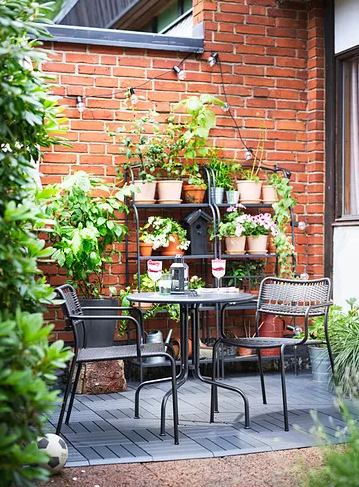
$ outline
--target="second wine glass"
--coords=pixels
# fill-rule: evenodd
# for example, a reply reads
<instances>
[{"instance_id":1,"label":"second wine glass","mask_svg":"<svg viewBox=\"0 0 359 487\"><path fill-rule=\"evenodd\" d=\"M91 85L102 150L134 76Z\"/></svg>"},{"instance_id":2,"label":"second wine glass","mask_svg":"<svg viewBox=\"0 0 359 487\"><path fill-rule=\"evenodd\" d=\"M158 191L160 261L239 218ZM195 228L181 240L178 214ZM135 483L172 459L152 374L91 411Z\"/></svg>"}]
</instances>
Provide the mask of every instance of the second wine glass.
<instances>
[{"instance_id":1,"label":"second wine glass","mask_svg":"<svg viewBox=\"0 0 359 487\"><path fill-rule=\"evenodd\" d=\"M223 259L213 259L211 262L212 270L212 274L217 280L217 291L219 291L219 281L225 274L226 265L226 261Z\"/></svg>"},{"instance_id":2,"label":"second wine glass","mask_svg":"<svg viewBox=\"0 0 359 487\"><path fill-rule=\"evenodd\" d=\"M162 274L162 261L149 260L147 263L148 276L154 283L154 293L157 294L156 291L156 282L161 278Z\"/></svg>"}]
</instances>

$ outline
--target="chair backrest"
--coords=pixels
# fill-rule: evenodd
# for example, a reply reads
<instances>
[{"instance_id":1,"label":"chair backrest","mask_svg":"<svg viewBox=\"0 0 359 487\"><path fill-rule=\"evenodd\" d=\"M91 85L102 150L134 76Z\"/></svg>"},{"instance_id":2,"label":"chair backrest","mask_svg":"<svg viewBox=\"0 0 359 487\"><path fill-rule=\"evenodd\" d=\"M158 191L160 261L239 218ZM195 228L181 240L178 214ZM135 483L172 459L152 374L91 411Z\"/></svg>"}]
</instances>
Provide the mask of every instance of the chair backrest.
<instances>
[{"instance_id":1,"label":"chair backrest","mask_svg":"<svg viewBox=\"0 0 359 487\"><path fill-rule=\"evenodd\" d=\"M55 289L56 294L63 300L61 307L65 318L66 324L69 325L74 334L75 344L75 348L83 347L84 343L85 330L84 327L84 321L80 319L76 320L70 319L70 316L77 315L83 315L83 311L78 298L75 290L71 284L65 284L60 286Z\"/></svg>"},{"instance_id":2,"label":"chair backrest","mask_svg":"<svg viewBox=\"0 0 359 487\"><path fill-rule=\"evenodd\" d=\"M283 279L271 277L267 277L261 283L258 298L257 311L287 316L305 316L309 305L318 305L330 302L331 285L330 280L326 278L308 281ZM322 307L311 309L308 316L317 316L324 315L328 308Z\"/></svg>"}]
</instances>

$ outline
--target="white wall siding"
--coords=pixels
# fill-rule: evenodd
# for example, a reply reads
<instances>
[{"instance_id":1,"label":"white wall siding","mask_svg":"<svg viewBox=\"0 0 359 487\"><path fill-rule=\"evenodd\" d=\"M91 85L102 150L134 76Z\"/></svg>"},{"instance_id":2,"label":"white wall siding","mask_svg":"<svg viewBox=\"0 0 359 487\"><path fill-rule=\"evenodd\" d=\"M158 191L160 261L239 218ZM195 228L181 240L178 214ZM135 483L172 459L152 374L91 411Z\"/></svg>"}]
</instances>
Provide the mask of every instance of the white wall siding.
<instances>
[{"instance_id":1,"label":"white wall siding","mask_svg":"<svg viewBox=\"0 0 359 487\"><path fill-rule=\"evenodd\" d=\"M337 54L359 45L359 0L335 0L335 53Z\"/></svg>"},{"instance_id":2,"label":"white wall siding","mask_svg":"<svg viewBox=\"0 0 359 487\"><path fill-rule=\"evenodd\" d=\"M351 297L357 297L359 301L359 227L355 226L346 227L335 227L334 232L333 286L333 299L334 303L347 307L346 300Z\"/></svg>"}]
</instances>

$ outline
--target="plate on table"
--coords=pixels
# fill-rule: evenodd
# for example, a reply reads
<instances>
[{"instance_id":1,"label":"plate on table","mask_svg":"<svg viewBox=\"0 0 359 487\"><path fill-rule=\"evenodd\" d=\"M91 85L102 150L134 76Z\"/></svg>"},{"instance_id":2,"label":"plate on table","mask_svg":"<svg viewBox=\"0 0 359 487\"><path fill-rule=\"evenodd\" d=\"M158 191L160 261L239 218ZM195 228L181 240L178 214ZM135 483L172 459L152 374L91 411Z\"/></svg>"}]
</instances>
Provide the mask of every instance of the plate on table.
<instances>
[{"instance_id":1,"label":"plate on table","mask_svg":"<svg viewBox=\"0 0 359 487\"><path fill-rule=\"evenodd\" d=\"M198 288L197 291L197 293L202 294L212 294L217 290L214 288Z\"/></svg>"}]
</instances>

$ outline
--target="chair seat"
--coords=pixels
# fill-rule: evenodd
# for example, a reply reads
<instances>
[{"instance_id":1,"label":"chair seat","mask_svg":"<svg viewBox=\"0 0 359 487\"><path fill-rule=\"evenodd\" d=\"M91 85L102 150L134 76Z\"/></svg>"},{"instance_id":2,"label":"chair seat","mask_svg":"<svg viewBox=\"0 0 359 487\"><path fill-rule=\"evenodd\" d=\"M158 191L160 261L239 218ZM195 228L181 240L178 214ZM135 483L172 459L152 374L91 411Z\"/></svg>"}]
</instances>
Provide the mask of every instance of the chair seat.
<instances>
[{"instance_id":1,"label":"chair seat","mask_svg":"<svg viewBox=\"0 0 359 487\"><path fill-rule=\"evenodd\" d=\"M288 338L284 338L260 337L254 338L224 338L220 341L227 344L249 348L275 348L280 347L283 345L290 346L294 346L302 343L302 339ZM319 345L323 343L323 341L315 340L307 340L304 345Z\"/></svg>"},{"instance_id":2,"label":"chair seat","mask_svg":"<svg viewBox=\"0 0 359 487\"><path fill-rule=\"evenodd\" d=\"M110 347L85 348L80 351L78 355L77 362L88 362L106 360L111 360L137 358L137 345L119 345ZM151 344L144 344L141 348L141 353L142 357L154 356L158 356L158 354L165 351L163 343L155 343Z\"/></svg>"}]
</instances>

